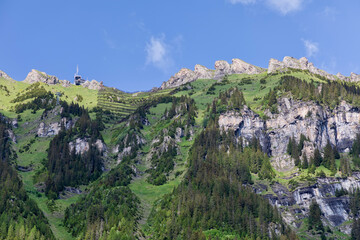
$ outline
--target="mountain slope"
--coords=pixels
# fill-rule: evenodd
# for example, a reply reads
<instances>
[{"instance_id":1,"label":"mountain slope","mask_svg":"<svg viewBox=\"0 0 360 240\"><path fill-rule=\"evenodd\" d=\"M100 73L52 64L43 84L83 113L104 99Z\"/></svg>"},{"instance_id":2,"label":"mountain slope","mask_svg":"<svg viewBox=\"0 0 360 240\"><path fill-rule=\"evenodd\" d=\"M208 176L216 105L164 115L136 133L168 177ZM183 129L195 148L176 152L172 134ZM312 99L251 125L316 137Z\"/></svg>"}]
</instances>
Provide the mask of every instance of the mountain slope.
<instances>
[{"instance_id":1,"label":"mountain slope","mask_svg":"<svg viewBox=\"0 0 360 240\"><path fill-rule=\"evenodd\" d=\"M297 60L286 56L282 62L271 59L267 71L234 58L232 65L222 61L216 62L214 71L197 64L194 71L184 70L160 89L131 94L107 87L97 90L75 85L63 86L60 81L50 84L41 80L32 84L14 81L3 76L0 80L2 112L9 117L14 130L8 133L13 140L14 160L11 164L17 169L29 198L37 204L44 214L55 237L59 239L88 239L137 238L160 239L218 238L222 239L279 237L312 239L329 238L344 239L351 234L352 222L358 215L358 203L355 189L359 186L360 120L360 89L355 75L345 78L328 74L316 68L304 58ZM62 93L58 103L56 97L57 91Z\"/></svg>"}]
</instances>

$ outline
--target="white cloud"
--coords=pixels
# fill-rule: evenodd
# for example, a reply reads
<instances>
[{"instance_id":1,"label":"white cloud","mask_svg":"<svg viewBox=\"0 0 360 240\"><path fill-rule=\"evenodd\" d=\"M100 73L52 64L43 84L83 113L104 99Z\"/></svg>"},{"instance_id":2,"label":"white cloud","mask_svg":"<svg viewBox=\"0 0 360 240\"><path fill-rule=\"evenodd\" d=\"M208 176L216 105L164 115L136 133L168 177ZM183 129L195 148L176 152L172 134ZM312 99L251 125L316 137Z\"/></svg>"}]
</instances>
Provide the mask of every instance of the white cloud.
<instances>
[{"instance_id":1,"label":"white cloud","mask_svg":"<svg viewBox=\"0 0 360 240\"><path fill-rule=\"evenodd\" d=\"M248 4L252 4L256 2L256 0L228 0L228 2L230 2L232 4L237 4L239 3L247 5Z\"/></svg>"},{"instance_id":2,"label":"white cloud","mask_svg":"<svg viewBox=\"0 0 360 240\"><path fill-rule=\"evenodd\" d=\"M311 40L301 40L303 41L306 52L307 57L311 57L315 55L316 55L316 54L319 50L318 43L310 41Z\"/></svg>"},{"instance_id":3,"label":"white cloud","mask_svg":"<svg viewBox=\"0 0 360 240\"><path fill-rule=\"evenodd\" d=\"M225 0L228 2L232 4L236 4L240 3L244 5L246 5L258 3L266 4L267 5L271 8L279 12L283 15L287 15L288 13L293 12L300 10L301 10L303 4L305 0Z\"/></svg>"},{"instance_id":4,"label":"white cloud","mask_svg":"<svg viewBox=\"0 0 360 240\"><path fill-rule=\"evenodd\" d=\"M163 36L157 37L152 36L149 41L146 45L145 50L147 54L146 64L151 64L158 68L164 72L167 73L169 69L173 64L173 60L171 56L171 48L165 41L165 35L161 35Z\"/></svg>"},{"instance_id":5,"label":"white cloud","mask_svg":"<svg viewBox=\"0 0 360 240\"><path fill-rule=\"evenodd\" d=\"M275 10L280 12L281 14L285 15L291 12L297 11L301 9L302 8L303 0L266 0L268 5Z\"/></svg>"}]
</instances>

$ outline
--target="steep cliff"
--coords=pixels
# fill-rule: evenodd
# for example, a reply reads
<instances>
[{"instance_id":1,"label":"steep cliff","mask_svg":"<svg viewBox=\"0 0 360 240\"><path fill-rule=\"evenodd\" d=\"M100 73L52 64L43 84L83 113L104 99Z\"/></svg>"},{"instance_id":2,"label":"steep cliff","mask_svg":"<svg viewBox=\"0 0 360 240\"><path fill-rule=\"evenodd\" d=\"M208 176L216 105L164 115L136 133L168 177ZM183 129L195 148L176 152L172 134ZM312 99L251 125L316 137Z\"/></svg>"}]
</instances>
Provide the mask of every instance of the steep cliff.
<instances>
[{"instance_id":1,"label":"steep cliff","mask_svg":"<svg viewBox=\"0 0 360 240\"><path fill-rule=\"evenodd\" d=\"M308 154L312 154L311 149L317 148L323 149L328 141L341 152L349 152L353 142L356 138L356 134L360 132L360 110L351 106L344 101L334 109L320 105L314 102L304 102L295 100L288 98L280 98L278 101L278 114L274 114L267 112L267 120L261 119L259 115L255 113L247 107L239 112L230 112L220 115L219 120L219 126L225 129L231 129L248 143L254 137L259 138L263 150L275 157L282 156L286 153L286 149L290 138L294 137L298 143L300 139L300 135L303 134L313 146L310 146L303 151Z\"/></svg>"}]
</instances>

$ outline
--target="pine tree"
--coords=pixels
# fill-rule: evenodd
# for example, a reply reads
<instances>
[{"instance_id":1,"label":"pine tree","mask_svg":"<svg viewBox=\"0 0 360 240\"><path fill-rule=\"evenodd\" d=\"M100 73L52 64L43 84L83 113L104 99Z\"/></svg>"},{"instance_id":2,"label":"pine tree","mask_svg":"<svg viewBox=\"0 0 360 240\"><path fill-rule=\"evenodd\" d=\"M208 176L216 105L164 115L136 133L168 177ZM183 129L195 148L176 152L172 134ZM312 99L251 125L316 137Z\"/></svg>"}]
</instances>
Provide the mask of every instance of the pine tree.
<instances>
[{"instance_id":1,"label":"pine tree","mask_svg":"<svg viewBox=\"0 0 360 240\"><path fill-rule=\"evenodd\" d=\"M318 148L316 148L314 152L314 155L313 162L316 167L319 167L321 164L323 160L323 159L320 152Z\"/></svg>"},{"instance_id":2,"label":"pine tree","mask_svg":"<svg viewBox=\"0 0 360 240\"><path fill-rule=\"evenodd\" d=\"M317 231L324 231L324 228L321 219L321 211L320 207L316 201L315 200L311 202L309 213L309 229L313 229L313 228Z\"/></svg>"},{"instance_id":3,"label":"pine tree","mask_svg":"<svg viewBox=\"0 0 360 240\"><path fill-rule=\"evenodd\" d=\"M302 167L303 169L307 169L308 167L308 160L306 154L305 153L303 154Z\"/></svg>"},{"instance_id":4,"label":"pine tree","mask_svg":"<svg viewBox=\"0 0 360 240\"><path fill-rule=\"evenodd\" d=\"M291 156L292 156L292 152L293 148L292 144L293 144L292 138L290 137L288 142L287 149L287 153Z\"/></svg>"},{"instance_id":5,"label":"pine tree","mask_svg":"<svg viewBox=\"0 0 360 240\"><path fill-rule=\"evenodd\" d=\"M324 149L324 152L323 165L327 168L333 171L336 170L335 162L334 151L329 141L327 141L327 143Z\"/></svg>"}]
</instances>

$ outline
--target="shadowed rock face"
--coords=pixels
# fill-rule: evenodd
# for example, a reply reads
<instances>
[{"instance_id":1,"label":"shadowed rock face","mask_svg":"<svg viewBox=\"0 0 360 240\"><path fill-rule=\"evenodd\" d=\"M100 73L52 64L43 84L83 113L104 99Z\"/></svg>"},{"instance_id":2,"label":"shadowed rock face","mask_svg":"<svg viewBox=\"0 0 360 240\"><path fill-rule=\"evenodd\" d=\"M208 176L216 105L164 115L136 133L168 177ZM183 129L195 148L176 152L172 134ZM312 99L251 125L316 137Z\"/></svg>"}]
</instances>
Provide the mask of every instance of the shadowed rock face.
<instances>
[{"instance_id":1,"label":"shadowed rock face","mask_svg":"<svg viewBox=\"0 0 360 240\"><path fill-rule=\"evenodd\" d=\"M313 154L315 148L323 149L329 141L332 145L337 147L340 152L348 152L356 138L356 134L360 132L360 110L351 106L345 102L343 102L333 110L315 103L298 101L286 98L282 98L278 100L278 110L279 114L272 114L267 111L268 120L264 120L247 107L239 112L229 112L222 114L219 118L219 126L225 130L230 129L234 131L239 137L243 137L246 145L254 137L259 138L263 150L275 157L282 157L286 152L288 142L292 136L299 143L301 134L308 138L310 142L306 142L303 151L309 159Z\"/></svg>"},{"instance_id":2,"label":"shadowed rock face","mask_svg":"<svg viewBox=\"0 0 360 240\"><path fill-rule=\"evenodd\" d=\"M360 133L360 110L351 106L345 102L341 102L334 110L312 102L304 102L282 97L278 102L278 114L267 113L268 119L264 120L246 106L238 112L232 111L219 115L219 126L224 130L232 130L238 136L238 140L242 139L246 146L255 135L259 140L264 152L272 156L272 164L278 171L291 170L294 166L293 160L286 153L289 138L293 136L298 143L302 134L310 140L305 142L302 154L306 154L309 160L316 148L323 149L328 141L341 152L348 152L356 138L356 134ZM360 188L360 173L356 173L346 179L326 178L318 178L315 184L298 188L291 192L284 186L278 183L274 183L271 187L274 194L264 195L273 204L282 209L282 215L286 222L296 227L300 227L303 218L308 216L310 203L315 199L320 206L324 217L331 226L338 226L351 219L349 207L349 196L335 197L335 190L345 189L349 191L356 188ZM343 232L350 233L350 226L346 225L340 227ZM254 190L258 193L265 191L264 187L256 186Z\"/></svg>"},{"instance_id":3,"label":"shadowed rock face","mask_svg":"<svg viewBox=\"0 0 360 240\"><path fill-rule=\"evenodd\" d=\"M351 219L350 210L350 200L348 195L337 197L334 195L336 190L346 189L349 192L356 188L360 188L360 174L355 172L352 176L345 179L337 178L318 178L316 184L306 187L301 187L291 192L285 187L278 183L273 184L271 187L274 193L272 194L264 195L269 200L271 204L277 206L280 210L281 208L285 221L289 224L299 228L302 223L302 219L308 216L309 212L309 208L312 201L315 200L319 205L323 214L323 218L326 219L331 226L338 226ZM341 230L349 234L351 230L349 225L348 227L344 226Z\"/></svg>"}]
</instances>

